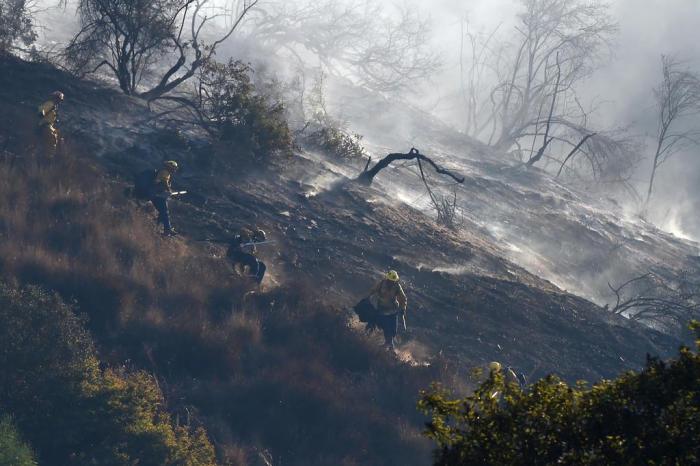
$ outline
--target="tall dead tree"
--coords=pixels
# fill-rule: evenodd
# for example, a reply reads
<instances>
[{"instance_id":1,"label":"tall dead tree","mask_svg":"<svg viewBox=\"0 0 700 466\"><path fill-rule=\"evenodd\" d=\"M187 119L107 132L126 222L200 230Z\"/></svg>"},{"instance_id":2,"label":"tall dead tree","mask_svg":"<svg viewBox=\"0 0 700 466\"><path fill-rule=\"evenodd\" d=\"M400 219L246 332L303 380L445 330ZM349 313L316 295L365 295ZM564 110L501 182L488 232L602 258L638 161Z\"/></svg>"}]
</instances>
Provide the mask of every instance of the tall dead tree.
<instances>
[{"instance_id":1,"label":"tall dead tree","mask_svg":"<svg viewBox=\"0 0 700 466\"><path fill-rule=\"evenodd\" d=\"M697 74L683 68L677 60L667 56L662 56L662 69L663 79L654 92L657 104L658 116L658 131L656 145L646 199L647 206L652 196L654 182L658 168L671 157L689 146L700 144L700 131L686 128L678 128L681 120L686 117L700 113L700 79Z\"/></svg>"},{"instance_id":2,"label":"tall dead tree","mask_svg":"<svg viewBox=\"0 0 700 466\"><path fill-rule=\"evenodd\" d=\"M522 0L524 11L520 14L512 36L494 38L493 32L471 48L471 60L476 61L477 82L494 82L490 87L477 86L479 97L470 97L470 106L477 102L480 114L475 117L472 112L467 118L472 136L505 151L512 147L533 144L531 159L541 160L534 145L537 138L546 132L557 133L552 143L569 136L560 130L562 122L584 126L588 116L577 101L575 87L592 73L602 58L617 28L609 13L609 6L601 0ZM468 88L474 88L472 74L466 74ZM470 35L470 41L479 40ZM555 61L558 71L554 74ZM552 102L554 107L549 111Z\"/></svg>"},{"instance_id":3,"label":"tall dead tree","mask_svg":"<svg viewBox=\"0 0 700 466\"><path fill-rule=\"evenodd\" d=\"M491 44L502 25L498 25L487 35L480 35L471 31L469 24L465 18L460 24L460 49L459 60L461 93L464 103L466 118L464 126L465 132L473 137L477 138L491 122L491 118L484 119L479 117L487 113L486 109L490 100L483 98L485 82L487 78L487 73L491 66L490 59L498 62L499 51L494 51ZM469 56L464 52L469 49ZM491 116L495 117L492 112Z\"/></svg>"}]
</instances>

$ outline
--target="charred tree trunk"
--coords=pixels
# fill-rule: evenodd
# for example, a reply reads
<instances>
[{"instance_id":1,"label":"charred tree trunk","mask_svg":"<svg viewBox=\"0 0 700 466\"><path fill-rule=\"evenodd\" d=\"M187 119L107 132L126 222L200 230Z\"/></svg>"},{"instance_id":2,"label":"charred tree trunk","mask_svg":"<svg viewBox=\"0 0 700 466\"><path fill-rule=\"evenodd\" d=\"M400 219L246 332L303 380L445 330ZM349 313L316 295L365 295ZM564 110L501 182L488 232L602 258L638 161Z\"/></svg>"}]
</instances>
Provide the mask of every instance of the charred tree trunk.
<instances>
[{"instance_id":1,"label":"charred tree trunk","mask_svg":"<svg viewBox=\"0 0 700 466\"><path fill-rule=\"evenodd\" d=\"M554 138L549 136L557 100L561 79L561 66L558 52L556 57L557 71L557 76L556 80L549 113L543 138L543 144L535 155L530 158L526 164L529 167L540 161L546 150Z\"/></svg>"},{"instance_id":2,"label":"charred tree trunk","mask_svg":"<svg viewBox=\"0 0 700 466\"><path fill-rule=\"evenodd\" d=\"M356 181L367 186L371 185L375 176L382 170L386 168L392 163L398 160L419 160L427 163L433 167L437 173L447 176L459 183L464 183L464 178L440 166L428 157L422 154L417 149L413 148L407 153L390 153L368 170L369 162L362 173L358 177Z\"/></svg>"},{"instance_id":3,"label":"charred tree trunk","mask_svg":"<svg viewBox=\"0 0 700 466\"><path fill-rule=\"evenodd\" d=\"M561 164L556 176L558 178L561 174L567 162L574 156L587 140L595 136L598 133L592 133L585 136L574 148L567 156Z\"/></svg>"}]
</instances>

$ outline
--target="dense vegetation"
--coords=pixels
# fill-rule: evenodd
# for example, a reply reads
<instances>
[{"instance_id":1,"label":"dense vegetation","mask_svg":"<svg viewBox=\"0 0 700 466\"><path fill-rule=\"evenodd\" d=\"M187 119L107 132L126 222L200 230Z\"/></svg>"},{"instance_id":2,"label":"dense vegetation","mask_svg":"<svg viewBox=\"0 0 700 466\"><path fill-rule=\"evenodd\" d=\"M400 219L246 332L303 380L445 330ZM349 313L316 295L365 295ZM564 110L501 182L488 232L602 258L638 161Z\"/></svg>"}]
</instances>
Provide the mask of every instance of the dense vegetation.
<instances>
[{"instance_id":1,"label":"dense vegetation","mask_svg":"<svg viewBox=\"0 0 700 466\"><path fill-rule=\"evenodd\" d=\"M439 445L435 455L435 465L530 465L671 464L682 465L699 464L700 458L700 354L684 347L677 359L667 362L650 358L641 373L628 372L616 379L603 381L589 388L582 383L572 387L553 376L540 380L524 391L514 384L506 385L501 374L493 374L474 394L463 399L453 399L438 385L423 394L419 406L432 417L426 434ZM700 324L696 324L697 344L700 350Z\"/></svg>"},{"instance_id":2,"label":"dense vegetation","mask_svg":"<svg viewBox=\"0 0 700 466\"><path fill-rule=\"evenodd\" d=\"M33 287L19 290L0 284L0 371L4 375L0 381L0 410L11 413L20 429L38 452L43 465L94 464L129 465L137 461L145 465L214 465L214 451L203 430L174 425L170 417L163 409L163 397L154 378L143 371L100 369L92 341L81 320L58 298Z\"/></svg>"}]
</instances>

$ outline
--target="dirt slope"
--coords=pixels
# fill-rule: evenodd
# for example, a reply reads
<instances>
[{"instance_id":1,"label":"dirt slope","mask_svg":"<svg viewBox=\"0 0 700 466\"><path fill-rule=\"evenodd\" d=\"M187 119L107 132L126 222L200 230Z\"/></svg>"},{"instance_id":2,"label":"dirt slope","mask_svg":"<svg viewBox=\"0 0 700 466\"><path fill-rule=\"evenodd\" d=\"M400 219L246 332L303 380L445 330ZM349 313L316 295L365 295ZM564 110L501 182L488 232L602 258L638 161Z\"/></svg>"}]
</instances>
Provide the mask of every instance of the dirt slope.
<instances>
[{"instance_id":1,"label":"dirt slope","mask_svg":"<svg viewBox=\"0 0 700 466\"><path fill-rule=\"evenodd\" d=\"M399 270L409 295L409 332L402 337L402 344L423 361L441 353L465 369L498 358L536 377L553 371L570 380L609 377L624 369L639 367L645 353L668 355L675 349L677 341L609 314L586 300L570 295L499 256L501 248L469 230L457 235L440 228L419 211L390 199L382 190L361 188L311 155L280 160L263 170L250 168L221 172L206 162L206 154L173 141L141 124L148 116L142 104L90 83L74 81L60 73L37 73L33 65L15 65L3 71L2 97L23 105L32 105L41 98L40 90L60 87L68 94L62 117L66 137L85 145L118 180L129 178L132 172L166 157L182 160L184 168L176 183L197 195L173 206L174 222L188 239L225 236L238 226L255 223L269 231L277 244L261 253L268 261L272 283L305 277L314 283L320 296L348 308L375 282L381 271L391 267ZM221 254L223 250L214 245L209 248L210 254ZM451 273L458 266L459 274Z\"/></svg>"},{"instance_id":2,"label":"dirt slope","mask_svg":"<svg viewBox=\"0 0 700 466\"><path fill-rule=\"evenodd\" d=\"M672 234L638 217L635 207L620 204L606 196L606 186L575 188L575 180L557 179L537 167L527 168L514 158L469 138L424 113L404 104L384 100L343 83L335 83L329 104L335 112L342 112L354 131L360 132L374 154L380 155L397 150L405 151L412 145L462 174L467 180L457 187L458 198L464 213L466 229L498 248L498 255L508 259L564 289L602 305L614 300L607 283L618 284L651 271L671 282L683 271L694 277L700 275L697 258L700 253L700 245L689 239L669 222ZM393 196L399 196L421 210L429 211L428 198L419 195L423 189L417 177L405 168L398 168L378 178L380 185Z\"/></svg>"}]
</instances>

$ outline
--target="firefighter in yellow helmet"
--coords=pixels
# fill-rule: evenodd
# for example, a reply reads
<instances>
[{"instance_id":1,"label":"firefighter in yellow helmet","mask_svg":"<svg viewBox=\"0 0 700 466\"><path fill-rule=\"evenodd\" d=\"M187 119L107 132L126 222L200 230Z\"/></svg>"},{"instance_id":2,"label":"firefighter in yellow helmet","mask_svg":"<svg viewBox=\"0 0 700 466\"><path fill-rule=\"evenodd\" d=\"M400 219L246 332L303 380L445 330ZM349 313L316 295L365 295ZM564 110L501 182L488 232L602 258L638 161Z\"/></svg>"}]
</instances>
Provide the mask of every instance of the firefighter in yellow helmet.
<instances>
[{"instance_id":1,"label":"firefighter in yellow helmet","mask_svg":"<svg viewBox=\"0 0 700 466\"><path fill-rule=\"evenodd\" d=\"M38 109L38 121L37 128L41 139L44 146L47 150L48 156L52 156L55 152L60 140L60 133L57 127L58 119L58 113L59 105L64 99L64 94L60 91L55 91L50 95L49 99L40 105Z\"/></svg>"},{"instance_id":2,"label":"firefighter in yellow helmet","mask_svg":"<svg viewBox=\"0 0 700 466\"><path fill-rule=\"evenodd\" d=\"M374 323L383 330L385 341L385 346L389 349L394 350L394 339L397 333L398 325L398 318L400 314L404 317L407 307L407 299L403 289L399 281L399 276L396 271L390 270L369 292L368 297L376 309L377 313Z\"/></svg>"},{"instance_id":3,"label":"firefighter in yellow helmet","mask_svg":"<svg viewBox=\"0 0 700 466\"><path fill-rule=\"evenodd\" d=\"M227 252L227 256L234 266L239 265L244 268L248 267L248 273L250 278L254 279L257 284L260 285L264 277L266 270L266 264L256 257L257 252L256 243L262 243L267 241L267 236L265 232L258 228L254 229L244 228L230 241Z\"/></svg>"},{"instance_id":4,"label":"firefighter in yellow helmet","mask_svg":"<svg viewBox=\"0 0 700 466\"><path fill-rule=\"evenodd\" d=\"M168 201L172 193L172 176L178 169L178 164L174 160L164 161L161 169L158 170L153 181L152 192L150 199L159 214L158 219L163 225L164 229L163 234L167 236L175 236L177 233L172 227L169 214Z\"/></svg>"}]
</instances>

